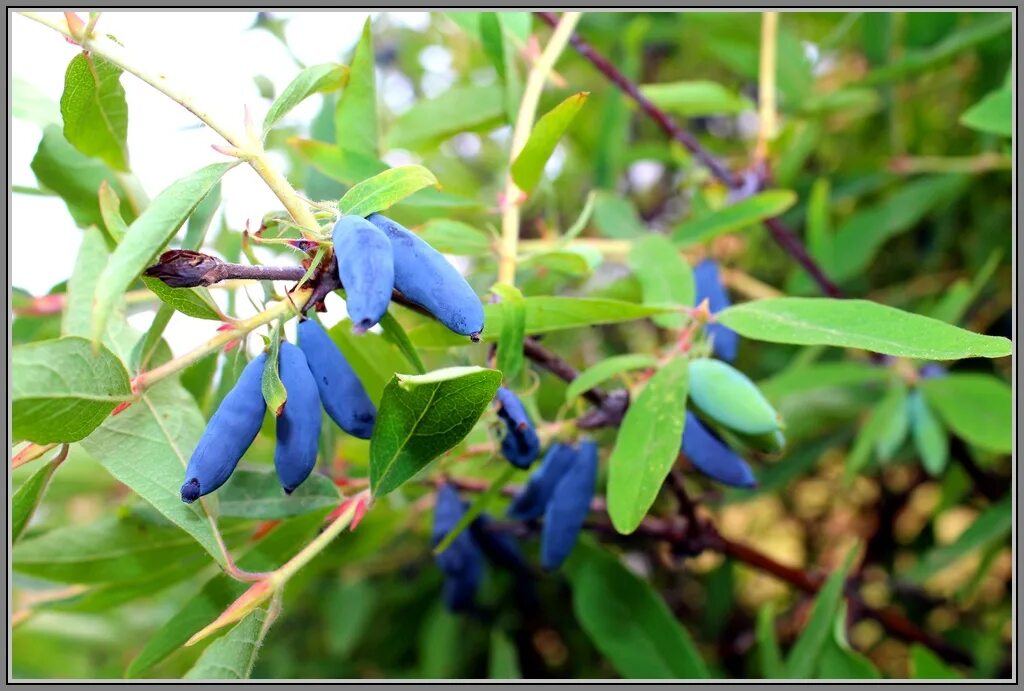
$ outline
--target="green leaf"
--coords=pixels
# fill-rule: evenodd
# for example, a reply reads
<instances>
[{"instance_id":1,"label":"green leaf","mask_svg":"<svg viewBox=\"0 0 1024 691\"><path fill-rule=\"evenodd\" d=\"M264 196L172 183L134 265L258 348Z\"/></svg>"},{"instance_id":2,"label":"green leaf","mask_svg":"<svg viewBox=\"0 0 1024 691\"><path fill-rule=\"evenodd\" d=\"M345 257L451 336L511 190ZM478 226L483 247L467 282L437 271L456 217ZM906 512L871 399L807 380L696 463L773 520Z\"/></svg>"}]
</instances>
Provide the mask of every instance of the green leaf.
<instances>
[{"instance_id":1,"label":"green leaf","mask_svg":"<svg viewBox=\"0 0 1024 691\"><path fill-rule=\"evenodd\" d=\"M904 80L949 60L962 52L1011 30L1013 15L1007 11L973 16L971 22L947 36L941 41L924 50L911 51L904 59L891 62L868 73L862 83L866 85L876 85Z\"/></svg>"},{"instance_id":2,"label":"green leaf","mask_svg":"<svg viewBox=\"0 0 1024 691\"><path fill-rule=\"evenodd\" d=\"M122 240L128 228L121 214L121 202L115 190L104 180L100 185L98 193L100 211L107 234L115 246Z\"/></svg>"},{"instance_id":3,"label":"green leaf","mask_svg":"<svg viewBox=\"0 0 1024 691\"><path fill-rule=\"evenodd\" d=\"M1013 133L1013 90L1009 87L1005 87L989 94L962 114L960 118L960 123L975 130L1007 137L1011 137Z\"/></svg>"},{"instance_id":4,"label":"green leaf","mask_svg":"<svg viewBox=\"0 0 1024 691\"><path fill-rule=\"evenodd\" d=\"M72 59L67 68L60 106L64 127L63 133L68 142L84 154L98 157L116 170L128 171L127 131L128 113L124 90L120 82L121 68L92 53L83 52Z\"/></svg>"},{"instance_id":5,"label":"green leaf","mask_svg":"<svg viewBox=\"0 0 1024 691\"><path fill-rule=\"evenodd\" d=\"M633 243L629 258L630 265L641 284L644 305L672 308L672 307L693 306L695 298L695 285L691 267L668 238L662 235L648 234ZM687 316L678 312L654 316L653 320L659 327L676 329L681 328L688 320Z\"/></svg>"},{"instance_id":6,"label":"green leaf","mask_svg":"<svg viewBox=\"0 0 1024 691\"><path fill-rule=\"evenodd\" d=\"M338 64L328 63L309 67L301 71L285 88L272 104L265 117L263 124L264 135L286 114L308 97L316 93L336 90L344 86L348 80L349 72L346 66Z\"/></svg>"},{"instance_id":7,"label":"green leaf","mask_svg":"<svg viewBox=\"0 0 1024 691\"><path fill-rule=\"evenodd\" d=\"M188 220L185 237L180 248L199 252L205 242L208 231L213 218L221 202L221 184L219 181L193 211Z\"/></svg>"},{"instance_id":8,"label":"green leaf","mask_svg":"<svg viewBox=\"0 0 1024 691\"><path fill-rule=\"evenodd\" d=\"M397 346L405 358L418 374L426 374L426 368L404 328L390 312L386 312L380 321L384 337L389 341Z\"/></svg>"},{"instance_id":9,"label":"green leaf","mask_svg":"<svg viewBox=\"0 0 1024 691\"><path fill-rule=\"evenodd\" d=\"M284 494L275 473L243 469L237 469L218 493L218 516L223 517L270 520L302 515L325 508L337 506L342 498L335 484L327 477L318 473L313 473L289 495Z\"/></svg>"},{"instance_id":10,"label":"green leaf","mask_svg":"<svg viewBox=\"0 0 1024 691\"><path fill-rule=\"evenodd\" d=\"M40 444L79 441L95 430L118 404L131 399L131 388L127 372L115 355L104 346L95 354L88 341L82 338L71 336L17 346L11 349L11 382L10 395L13 435L15 439L32 441Z\"/></svg>"},{"instance_id":11,"label":"green leaf","mask_svg":"<svg viewBox=\"0 0 1024 691\"><path fill-rule=\"evenodd\" d=\"M608 358L582 372L568 385L565 395L565 402L568 403L588 390L597 386L618 374L632 370L653 368L657 366L657 360L653 355L645 354L625 354Z\"/></svg>"},{"instance_id":12,"label":"green leaf","mask_svg":"<svg viewBox=\"0 0 1024 691\"><path fill-rule=\"evenodd\" d=\"M588 98L590 92L579 92L569 97L539 119L533 128L526 143L511 165L510 173L517 186L528 195L532 192L540 180L547 162L559 141Z\"/></svg>"},{"instance_id":13,"label":"green leaf","mask_svg":"<svg viewBox=\"0 0 1024 691\"><path fill-rule=\"evenodd\" d=\"M856 546L849 551L842 567L831 573L815 598L808 622L791 649L786 661L786 679L805 679L810 678L817 665L819 656L829 637L835 616L843 599L843 591L847 575L857 550Z\"/></svg>"},{"instance_id":14,"label":"green leaf","mask_svg":"<svg viewBox=\"0 0 1024 691\"><path fill-rule=\"evenodd\" d=\"M131 283L165 246L197 206L228 170L237 165L237 161L210 165L177 181L160 193L139 217L131 224L125 237L112 254L98 281L93 309L92 338L94 343L98 343L113 309Z\"/></svg>"},{"instance_id":15,"label":"green leaf","mask_svg":"<svg viewBox=\"0 0 1024 691\"><path fill-rule=\"evenodd\" d=\"M1009 493L1006 497L988 508L951 544L935 547L924 555L921 559L904 577L909 581L921 584L946 567L972 553L983 549L1010 536L1013 525L1012 506L1012 498Z\"/></svg>"},{"instance_id":16,"label":"green leaf","mask_svg":"<svg viewBox=\"0 0 1024 691\"><path fill-rule=\"evenodd\" d=\"M1006 338L977 334L940 321L866 300L782 297L752 301L730 307L717 314L717 320L745 337L768 342L858 348L894 356L936 360L948 360L972 357L1003 357L1011 354L1011 342Z\"/></svg>"},{"instance_id":17,"label":"green leaf","mask_svg":"<svg viewBox=\"0 0 1024 691\"><path fill-rule=\"evenodd\" d=\"M566 563L566 570L571 583L573 607L577 620L598 649L624 678L661 679L707 679L709 672L692 639L651 585L623 566L616 557L586 541L581 541Z\"/></svg>"},{"instance_id":18,"label":"green leaf","mask_svg":"<svg viewBox=\"0 0 1024 691\"><path fill-rule=\"evenodd\" d=\"M101 184L105 181L117 194L120 199L127 200L126 192L115 171L100 160L84 155L65 140L60 127L51 124L44 129L42 138L31 164L32 170L41 185L59 195L66 205L76 224L80 227L103 224L103 217L99 208L98 194ZM125 218L134 218L135 214L128 202L122 202L121 210Z\"/></svg>"},{"instance_id":19,"label":"green leaf","mask_svg":"<svg viewBox=\"0 0 1024 691\"><path fill-rule=\"evenodd\" d=\"M908 414L913 441L921 457L922 464L928 473L934 476L938 476L945 470L949 456L949 444L946 432L941 423L936 417L926 400L919 390L914 390L907 399Z\"/></svg>"},{"instance_id":20,"label":"green leaf","mask_svg":"<svg viewBox=\"0 0 1024 691\"><path fill-rule=\"evenodd\" d=\"M20 486L11 499L11 543L15 543L24 531L40 503L54 472L64 459L63 453L41 467Z\"/></svg>"},{"instance_id":21,"label":"green leaf","mask_svg":"<svg viewBox=\"0 0 1024 691\"><path fill-rule=\"evenodd\" d=\"M36 124L43 128L52 125L61 125L62 121L58 104L51 99L30 83L18 77L14 77L11 81L10 113L12 117Z\"/></svg>"},{"instance_id":22,"label":"green leaf","mask_svg":"<svg viewBox=\"0 0 1024 691\"><path fill-rule=\"evenodd\" d=\"M578 247L572 249L553 251L543 251L521 258L518 264L520 268L532 268L536 270L542 269L559 273L574 277L582 277L589 276L594 268L603 262L603 256L590 248Z\"/></svg>"},{"instance_id":23,"label":"green leaf","mask_svg":"<svg viewBox=\"0 0 1024 691\"><path fill-rule=\"evenodd\" d=\"M858 473L862 471L870 461L872 452L877 448L877 443L882 434L891 416L898 414L894 407L907 400L906 395L901 393L896 387L891 387L884 399L872 410L858 432L854 443L846 458L844 479L848 485Z\"/></svg>"},{"instance_id":24,"label":"green leaf","mask_svg":"<svg viewBox=\"0 0 1024 691\"><path fill-rule=\"evenodd\" d=\"M421 375L396 375L384 390L370 446L370 481L373 494L380 497L394 490L439 456L452 448L466 436L494 397L501 382L501 372L477 367L452 367Z\"/></svg>"},{"instance_id":25,"label":"green leaf","mask_svg":"<svg viewBox=\"0 0 1024 691\"><path fill-rule=\"evenodd\" d=\"M871 262L881 247L890 239L912 228L929 213L944 208L961 196L966 190L971 178L965 175L935 175L924 177L902 185L897 191L876 204L860 210L844 222L838 229L832 239L832 262L823 266L833 280L843 281L859 275L870 267Z\"/></svg>"},{"instance_id":26,"label":"green leaf","mask_svg":"<svg viewBox=\"0 0 1024 691\"><path fill-rule=\"evenodd\" d=\"M459 133L469 131L482 131L491 129L504 120L505 113L503 88L498 85L484 86L455 86L434 99L418 102L394 121L387 135L388 147L413 149L430 145Z\"/></svg>"},{"instance_id":27,"label":"green leaf","mask_svg":"<svg viewBox=\"0 0 1024 691\"><path fill-rule=\"evenodd\" d=\"M660 368L631 403L622 422L609 462L607 497L609 515L616 530L623 534L630 534L637 528L656 498L679 453L685 417L689 360L684 357L676 357Z\"/></svg>"},{"instance_id":28,"label":"green leaf","mask_svg":"<svg viewBox=\"0 0 1024 691\"><path fill-rule=\"evenodd\" d=\"M487 233L465 223L449 219L436 219L430 221L421 228L419 234L423 240L442 253L466 256L484 256L493 253L494 238Z\"/></svg>"},{"instance_id":29,"label":"green leaf","mask_svg":"<svg viewBox=\"0 0 1024 691\"><path fill-rule=\"evenodd\" d=\"M896 380L892 385L889 392L879 405L881 423L878 435L875 441L875 450L881 462L889 461L906 439L909 428L909 423L907 399L907 386L900 380Z\"/></svg>"},{"instance_id":30,"label":"green leaf","mask_svg":"<svg viewBox=\"0 0 1024 691\"><path fill-rule=\"evenodd\" d=\"M562 330L631 321L667 313L666 309L610 299L549 296L525 297L526 313L526 334L533 335ZM468 341L432 320L410 330L410 339L420 347L435 348L466 345ZM503 322L500 306L493 304L484 305L486 329L482 336L487 342L499 339Z\"/></svg>"},{"instance_id":31,"label":"green leaf","mask_svg":"<svg viewBox=\"0 0 1024 691\"><path fill-rule=\"evenodd\" d=\"M734 114L754 109L754 105L750 100L731 91L720 84L710 81L679 81L667 83L647 84L640 87L642 94L662 109L684 117Z\"/></svg>"},{"instance_id":32,"label":"green leaf","mask_svg":"<svg viewBox=\"0 0 1024 691\"><path fill-rule=\"evenodd\" d=\"M432 185L439 185L438 181L430 171L420 165L404 165L384 171L351 187L339 201L339 209L342 213L365 217L375 212L383 211L417 191Z\"/></svg>"},{"instance_id":33,"label":"green leaf","mask_svg":"<svg viewBox=\"0 0 1024 691\"><path fill-rule=\"evenodd\" d=\"M331 178L347 185L351 185L388 169L388 165L377 159L375 155L370 155L325 142L292 137L287 142L300 157L318 171Z\"/></svg>"},{"instance_id":34,"label":"green leaf","mask_svg":"<svg viewBox=\"0 0 1024 691\"><path fill-rule=\"evenodd\" d=\"M248 584L239 582L221 572L204 582L195 595L183 603L178 611L160 626L129 665L125 673L126 678L137 678L182 647L191 636L215 619L224 609L247 589ZM238 567L251 571L269 571L278 567L297 551L297 547L315 536L322 523L326 510L287 521L273 530L238 559Z\"/></svg>"},{"instance_id":35,"label":"green leaf","mask_svg":"<svg viewBox=\"0 0 1024 691\"><path fill-rule=\"evenodd\" d=\"M279 357L283 323L279 320L275 325L271 335L267 358L261 378L261 391L268 408L275 416L280 416L287 401L288 393L281 379L279 371Z\"/></svg>"},{"instance_id":36,"label":"green leaf","mask_svg":"<svg viewBox=\"0 0 1024 691\"><path fill-rule=\"evenodd\" d=\"M366 634L374 630L374 618L378 597L378 590L374 585L374 579L368 577L363 580L343 581L328 592L323 611L326 618L331 623L324 632L327 651L333 658L344 659L348 657Z\"/></svg>"},{"instance_id":37,"label":"green leaf","mask_svg":"<svg viewBox=\"0 0 1024 691\"><path fill-rule=\"evenodd\" d=\"M102 465L118 481L128 486L170 520L191 535L223 566L224 556L213 533L212 522L203 501L187 504L181 501L179 490L190 454L198 442L206 423L199 411L193 397L173 377L145 391L137 401L116 416L107 418L102 425L81 443L82 448Z\"/></svg>"},{"instance_id":38,"label":"green leaf","mask_svg":"<svg viewBox=\"0 0 1024 691\"><path fill-rule=\"evenodd\" d=\"M173 288L168 286L159 279L143 275L142 281L148 289L156 295L164 304L178 312L194 318L216 321L226 321L226 317L216 303L208 288L203 287L191 288Z\"/></svg>"},{"instance_id":39,"label":"green leaf","mask_svg":"<svg viewBox=\"0 0 1024 691\"><path fill-rule=\"evenodd\" d=\"M49 580L68 583L100 583L129 581L142 578L164 569L176 562L202 556L202 551L190 537L172 526L159 524L135 515L122 517L106 516L93 523L66 525L18 543L12 551L12 565L16 571Z\"/></svg>"},{"instance_id":40,"label":"green leaf","mask_svg":"<svg viewBox=\"0 0 1024 691\"><path fill-rule=\"evenodd\" d=\"M962 373L954 372L944 377L922 380L919 385L928 402L953 432L970 443L982 448L999 453L1011 453L1013 449L1012 394L1011 387L998 377L977 373Z\"/></svg>"},{"instance_id":41,"label":"green leaf","mask_svg":"<svg viewBox=\"0 0 1024 691\"><path fill-rule=\"evenodd\" d=\"M525 338L525 327L526 311L525 300L521 292L513 286L497 283L491 290L501 298L502 320L497 352L497 363L505 381L512 382L516 380L524 365L523 342Z\"/></svg>"},{"instance_id":42,"label":"green leaf","mask_svg":"<svg viewBox=\"0 0 1024 691\"><path fill-rule=\"evenodd\" d=\"M910 646L910 676L914 679L961 679L962 675L943 661L939 656L923 645L916 643Z\"/></svg>"},{"instance_id":43,"label":"green leaf","mask_svg":"<svg viewBox=\"0 0 1024 691\"><path fill-rule=\"evenodd\" d=\"M847 641L845 632L847 617L847 607L843 602L837 610L832 626L833 634L825 643L818 658L818 664L815 677L821 679L880 679L881 675L868 658L852 649Z\"/></svg>"},{"instance_id":44,"label":"green leaf","mask_svg":"<svg viewBox=\"0 0 1024 691\"><path fill-rule=\"evenodd\" d=\"M819 178L813 183L808 201L807 216L807 236L808 248L814 258L824 264L830 264L834 262L834 256L833 237L830 218L830 184L828 178Z\"/></svg>"},{"instance_id":45,"label":"green leaf","mask_svg":"<svg viewBox=\"0 0 1024 691\"><path fill-rule=\"evenodd\" d=\"M260 647L272 620L267 620L267 610L257 609L247 615L224 635L216 640L205 650L192 668L183 676L187 679L249 679Z\"/></svg>"},{"instance_id":46,"label":"green leaf","mask_svg":"<svg viewBox=\"0 0 1024 691\"><path fill-rule=\"evenodd\" d=\"M608 191L598 191L595 196L593 214L594 224L603 236L622 239L629 239L645 235L648 230L631 201L615 193Z\"/></svg>"},{"instance_id":47,"label":"green leaf","mask_svg":"<svg viewBox=\"0 0 1024 691\"><path fill-rule=\"evenodd\" d=\"M787 190L772 190L762 192L693 220L685 222L674 229L672 236L673 241L682 248L707 242L721 235L743 229L763 220L777 216L791 207L798 200L794 192Z\"/></svg>"},{"instance_id":48,"label":"green leaf","mask_svg":"<svg viewBox=\"0 0 1024 691\"><path fill-rule=\"evenodd\" d=\"M757 386L768 399L775 402L794 395L822 389L859 386L885 381L891 375L886 369L863 363L853 361L815 364L784 371L767 379L758 382Z\"/></svg>"},{"instance_id":49,"label":"green leaf","mask_svg":"<svg viewBox=\"0 0 1024 691\"><path fill-rule=\"evenodd\" d=\"M517 63L517 52L514 43L516 24L524 14L528 28L530 20L530 13L484 12L479 15L479 32L484 51L493 64L504 86L504 103L506 119L509 123L515 122L522 92L522 82Z\"/></svg>"},{"instance_id":50,"label":"green leaf","mask_svg":"<svg viewBox=\"0 0 1024 691\"><path fill-rule=\"evenodd\" d=\"M775 629L775 616L774 607L770 601L758 610L755 633L758 646L758 657L761 667L762 676L766 679L781 679L786 678L785 668Z\"/></svg>"},{"instance_id":51,"label":"green leaf","mask_svg":"<svg viewBox=\"0 0 1024 691\"><path fill-rule=\"evenodd\" d=\"M518 652L515 646L503 632L494 627L491 632L489 657L488 658L488 678L507 680L523 678L519 665Z\"/></svg>"},{"instance_id":52,"label":"green leaf","mask_svg":"<svg viewBox=\"0 0 1024 691\"><path fill-rule=\"evenodd\" d=\"M376 95L375 59L370 18L364 24L360 40L350 61L348 81L336 107L334 122L336 135L344 140L346 149L373 157L379 154L379 132Z\"/></svg>"}]
</instances>

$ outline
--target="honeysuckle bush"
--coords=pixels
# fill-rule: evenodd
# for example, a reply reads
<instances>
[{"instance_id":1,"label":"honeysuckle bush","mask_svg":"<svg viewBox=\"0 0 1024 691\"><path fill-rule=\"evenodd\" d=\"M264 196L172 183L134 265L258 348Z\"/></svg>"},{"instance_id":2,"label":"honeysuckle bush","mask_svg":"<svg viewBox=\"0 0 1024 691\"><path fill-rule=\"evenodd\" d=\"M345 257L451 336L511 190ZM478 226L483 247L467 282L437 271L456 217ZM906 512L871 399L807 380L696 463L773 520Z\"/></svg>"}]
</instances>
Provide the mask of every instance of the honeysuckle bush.
<instances>
[{"instance_id":1,"label":"honeysuckle bush","mask_svg":"<svg viewBox=\"0 0 1024 691\"><path fill-rule=\"evenodd\" d=\"M83 234L75 269L46 296L13 288L12 412L13 668L14 677L379 678L984 678L1009 676L1011 588L1011 22L1009 13L564 13L432 13L426 30L402 28L377 15L341 63L299 67L288 85L258 79L266 101L238 105L236 122L214 120L188 87L135 59L140 36L107 36L101 14L25 14L83 48L68 65L58 124L40 124L35 193L59 196ZM130 114L122 83L139 78L204 120L214 150L193 172L143 201L126 142ZM221 215L220 180L250 165L281 201L243 229ZM452 55L453 83L437 96L423 97L421 51L438 45ZM173 354L162 337L174 312L208 323L210 339ZM388 111L381 90L401 78L417 96L404 112ZM260 13L251 28L284 38L284 20ZM126 313L147 308L154 316L146 332L128 326ZM306 98L322 104L311 123L289 115ZM332 291L348 300L349 317L335 313ZM260 299L255 316L239 317L240 303Z\"/></svg>"}]
</instances>

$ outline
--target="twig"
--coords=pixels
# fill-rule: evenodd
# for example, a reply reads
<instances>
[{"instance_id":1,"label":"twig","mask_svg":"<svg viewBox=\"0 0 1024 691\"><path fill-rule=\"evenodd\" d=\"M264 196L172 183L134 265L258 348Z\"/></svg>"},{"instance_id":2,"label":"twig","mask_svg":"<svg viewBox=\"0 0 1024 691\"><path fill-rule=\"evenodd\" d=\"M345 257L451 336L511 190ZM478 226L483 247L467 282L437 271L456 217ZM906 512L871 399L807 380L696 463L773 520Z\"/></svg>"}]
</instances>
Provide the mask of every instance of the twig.
<instances>
[{"instance_id":1,"label":"twig","mask_svg":"<svg viewBox=\"0 0 1024 691\"><path fill-rule=\"evenodd\" d=\"M647 115L671 138L680 143L718 179L732 189L739 189L743 184L742 178L733 174L730 170L699 143L696 138L676 123L674 119L655 105L641 93L638 87L577 34L569 40L578 53L594 65L601 73L635 101L642 111ZM809 254L795 234L776 218L763 221L774 240L804 268L825 294L831 297L842 297L842 292L828 277ZM535 12L540 19L553 26L556 20L550 12Z\"/></svg>"},{"instance_id":2,"label":"twig","mask_svg":"<svg viewBox=\"0 0 1024 691\"><path fill-rule=\"evenodd\" d=\"M776 98L775 100L778 12L762 12L758 89L759 113L759 131L754 156L755 162L760 164L768 160L768 144L775 136L777 127Z\"/></svg>"},{"instance_id":3,"label":"twig","mask_svg":"<svg viewBox=\"0 0 1024 691\"><path fill-rule=\"evenodd\" d=\"M554 33L537 61L530 69L513 130L509 154L509 169L502 201L502 230L498 272L498 282L514 285L516 269L518 236L520 232L520 215L519 210L523 194L513 179L511 172L511 166L528 141L543 88L548 76L580 17L581 12L566 12L556 23Z\"/></svg>"}]
</instances>

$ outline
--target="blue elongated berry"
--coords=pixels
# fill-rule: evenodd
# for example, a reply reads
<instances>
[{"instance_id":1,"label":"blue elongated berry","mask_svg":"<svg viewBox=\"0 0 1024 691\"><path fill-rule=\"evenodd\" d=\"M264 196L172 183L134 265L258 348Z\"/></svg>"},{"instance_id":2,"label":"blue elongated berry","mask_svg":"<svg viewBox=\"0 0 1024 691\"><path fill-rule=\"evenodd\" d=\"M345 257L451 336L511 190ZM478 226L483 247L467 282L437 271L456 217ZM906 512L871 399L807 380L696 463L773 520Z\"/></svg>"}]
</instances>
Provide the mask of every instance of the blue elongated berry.
<instances>
[{"instance_id":1,"label":"blue elongated berry","mask_svg":"<svg viewBox=\"0 0 1024 691\"><path fill-rule=\"evenodd\" d=\"M717 313L732 305L720 277L718 265L713 260L705 259L698 264L693 270L696 292L696 304L700 304L704 299L708 300L709 311L713 314ZM705 328L712 343L713 352L720 358L731 362L735 359L738 348L739 338L735 331L719 323L711 323Z\"/></svg>"},{"instance_id":2,"label":"blue elongated berry","mask_svg":"<svg viewBox=\"0 0 1024 691\"><path fill-rule=\"evenodd\" d=\"M529 569L523 557L517 541L513 536L493 529L494 519L485 513L481 513L470 525L470 532L473 539L490 561L497 566L518 574L528 573Z\"/></svg>"},{"instance_id":3,"label":"blue elongated berry","mask_svg":"<svg viewBox=\"0 0 1024 691\"><path fill-rule=\"evenodd\" d=\"M333 239L338 275L345 289L347 309L354 325L354 331L361 333L378 323L388 309L394 285L394 265L391 242L385 233L361 217L349 215L339 219L333 228Z\"/></svg>"},{"instance_id":4,"label":"blue elongated berry","mask_svg":"<svg viewBox=\"0 0 1024 691\"><path fill-rule=\"evenodd\" d=\"M260 430L266 409L261 386L266 354L262 352L245 367L238 381L225 397L211 418L190 459L185 472L185 481L180 490L182 501L189 503L218 489L230 476Z\"/></svg>"},{"instance_id":5,"label":"blue elongated berry","mask_svg":"<svg viewBox=\"0 0 1024 691\"><path fill-rule=\"evenodd\" d=\"M315 466L322 420L319 392L302 350L288 342L281 342L279 356L279 375L287 393L287 399L282 411L277 418L276 429L277 441L274 461L279 480L285 492L289 494L307 478Z\"/></svg>"},{"instance_id":6,"label":"blue elongated berry","mask_svg":"<svg viewBox=\"0 0 1024 691\"><path fill-rule=\"evenodd\" d=\"M394 261L394 286L410 300L426 309L448 328L454 332L477 340L484 327L484 310L479 298L461 274L436 250L416 235L385 216L374 213L366 219L385 233L391 241Z\"/></svg>"},{"instance_id":7,"label":"blue elongated berry","mask_svg":"<svg viewBox=\"0 0 1024 691\"><path fill-rule=\"evenodd\" d=\"M563 476L576 459L577 451L574 447L560 443L555 443L549 448L538 469L530 477L526 485L513 500L507 510L507 517L514 520L531 520L542 515Z\"/></svg>"},{"instance_id":8,"label":"blue elongated berry","mask_svg":"<svg viewBox=\"0 0 1024 691\"><path fill-rule=\"evenodd\" d=\"M498 415L505 424L507 429L501 445L502 455L515 466L522 469L527 469L540 454L540 441L533 424L522 403L514 393L506 387L499 387L495 399L498 405Z\"/></svg>"},{"instance_id":9,"label":"blue elongated berry","mask_svg":"<svg viewBox=\"0 0 1024 691\"><path fill-rule=\"evenodd\" d=\"M571 553L589 511L595 489L598 463L596 443L588 440L580 443L575 460L559 482L545 510L541 541L541 565L547 572L557 569Z\"/></svg>"},{"instance_id":10,"label":"blue elongated berry","mask_svg":"<svg viewBox=\"0 0 1024 691\"><path fill-rule=\"evenodd\" d=\"M687 411L682 440L682 450L694 467L707 477L731 486L753 488L757 483L751 469L747 463L704 425L692 412Z\"/></svg>"},{"instance_id":11,"label":"blue elongated berry","mask_svg":"<svg viewBox=\"0 0 1024 691\"><path fill-rule=\"evenodd\" d=\"M299 348L303 351L319 392L323 407L334 422L346 432L358 438L367 439L371 437L376 418L376 409L355 373L341 352L320 324L312 320L306 320L299 323L297 328Z\"/></svg>"},{"instance_id":12,"label":"blue elongated berry","mask_svg":"<svg viewBox=\"0 0 1024 691\"><path fill-rule=\"evenodd\" d=\"M462 531L445 550L435 557L435 562L444 574L443 599L447 607L453 611L463 611L471 608L483 574L483 554L469 531ZM459 497L456 488L449 484L445 484L437 491L432 538L432 546L436 547L457 524L466 511L466 505Z\"/></svg>"}]
</instances>

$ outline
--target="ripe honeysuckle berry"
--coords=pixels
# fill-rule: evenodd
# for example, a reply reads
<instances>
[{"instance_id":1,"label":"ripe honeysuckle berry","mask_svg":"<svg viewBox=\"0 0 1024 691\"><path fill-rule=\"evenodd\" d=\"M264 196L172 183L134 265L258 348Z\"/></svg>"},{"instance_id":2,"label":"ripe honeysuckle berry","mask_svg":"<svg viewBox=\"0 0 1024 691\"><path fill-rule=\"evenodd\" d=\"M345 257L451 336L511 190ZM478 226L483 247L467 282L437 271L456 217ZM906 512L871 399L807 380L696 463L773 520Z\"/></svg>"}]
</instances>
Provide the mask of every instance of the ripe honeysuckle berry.
<instances>
[{"instance_id":1,"label":"ripe honeysuckle berry","mask_svg":"<svg viewBox=\"0 0 1024 691\"><path fill-rule=\"evenodd\" d=\"M264 368L267 358L265 353L261 353L246 366L235 385L224 398L211 418L190 459L185 472L185 480L180 491L182 501L189 503L218 489L230 476L260 430L265 415L266 407L261 387Z\"/></svg>"},{"instance_id":2,"label":"ripe honeysuckle berry","mask_svg":"<svg viewBox=\"0 0 1024 691\"><path fill-rule=\"evenodd\" d=\"M339 349L319 323L311 319L301 321L297 327L298 345L306 357L308 367L314 378L324 409L335 423L346 432L361 439L371 438L376 418L376 409L366 392L361 382Z\"/></svg>"},{"instance_id":3,"label":"ripe honeysuckle berry","mask_svg":"<svg viewBox=\"0 0 1024 691\"><path fill-rule=\"evenodd\" d=\"M516 539L512 535L494 530L494 519L485 513L481 513L470 525L470 532L473 539L490 561L495 565L514 573L528 573L529 569L523 557Z\"/></svg>"},{"instance_id":4,"label":"ripe honeysuckle berry","mask_svg":"<svg viewBox=\"0 0 1024 691\"><path fill-rule=\"evenodd\" d=\"M718 264L710 259L705 259L698 264L693 271L696 295L695 303L699 305L707 298L710 314L715 314L730 306L731 302L721 280ZM735 331L719 323L711 323L706 326L706 332L712 344L712 350L720 358L730 362L735 360L738 348L739 338Z\"/></svg>"},{"instance_id":5,"label":"ripe honeysuckle berry","mask_svg":"<svg viewBox=\"0 0 1024 691\"><path fill-rule=\"evenodd\" d=\"M502 455L519 469L527 469L540 454L540 441L532 421L518 397L506 387L500 387L495 398L499 418L506 424L506 432L501 444Z\"/></svg>"},{"instance_id":6,"label":"ripe honeysuckle berry","mask_svg":"<svg viewBox=\"0 0 1024 691\"><path fill-rule=\"evenodd\" d=\"M684 455L697 470L709 478L731 486L746 488L755 488L757 483L749 465L701 422L692 412L687 411L681 445Z\"/></svg>"},{"instance_id":7,"label":"ripe honeysuckle berry","mask_svg":"<svg viewBox=\"0 0 1024 691\"><path fill-rule=\"evenodd\" d=\"M475 542L470 531L464 529L445 550L435 557L435 562L444 574L444 582L442 591L444 603L451 611L458 612L471 609L483 574L483 553ZM444 484L437 490L432 538L432 546L436 547L458 523L466 512L466 505L460 498L457 490L452 484Z\"/></svg>"},{"instance_id":8,"label":"ripe honeysuckle berry","mask_svg":"<svg viewBox=\"0 0 1024 691\"><path fill-rule=\"evenodd\" d=\"M558 569L572 551L589 511L595 490L598 465L597 445L592 441L584 440L579 444L575 459L558 483L544 513L544 523L541 536L541 566L547 571Z\"/></svg>"},{"instance_id":9,"label":"ripe honeysuckle berry","mask_svg":"<svg viewBox=\"0 0 1024 691\"><path fill-rule=\"evenodd\" d=\"M506 517L515 520L531 520L542 515L558 484L566 472L576 460L577 448L566 444L554 443L545 455L538 469L531 475L524 488L514 497L507 510Z\"/></svg>"},{"instance_id":10,"label":"ripe honeysuckle berry","mask_svg":"<svg viewBox=\"0 0 1024 691\"><path fill-rule=\"evenodd\" d=\"M447 261L444 256L416 235L385 216L375 213L366 219L385 233L391 241L394 265L394 285L405 297L429 311L441 323L454 332L478 340L484 328L484 313L481 301L470 285L454 266Z\"/></svg>"},{"instance_id":11,"label":"ripe honeysuckle berry","mask_svg":"<svg viewBox=\"0 0 1024 691\"><path fill-rule=\"evenodd\" d=\"M362 333L378 323L387 311L394 286L394 263L391 243L386 234L375 226L359 216L347 215L338 220L333 229L333 240L338 276L345 289L347 310L356 333Z\"/></svg>"},{"instance_id":12,"label":"ripe honeysuckle berry","mask_svg":"<svg viewBox=\"0 0 1024 691\"><path fill-rule=\"evenodd\" d=\"M309 475L315 466L322 419L319 393L313 376L308 367L306 358L301 349L287 342L281 342L279 354L279 375L287 393L287 400L276 422L275 468L280 482L286 494L291 494Z\"/></svg>"}]
</instances>

